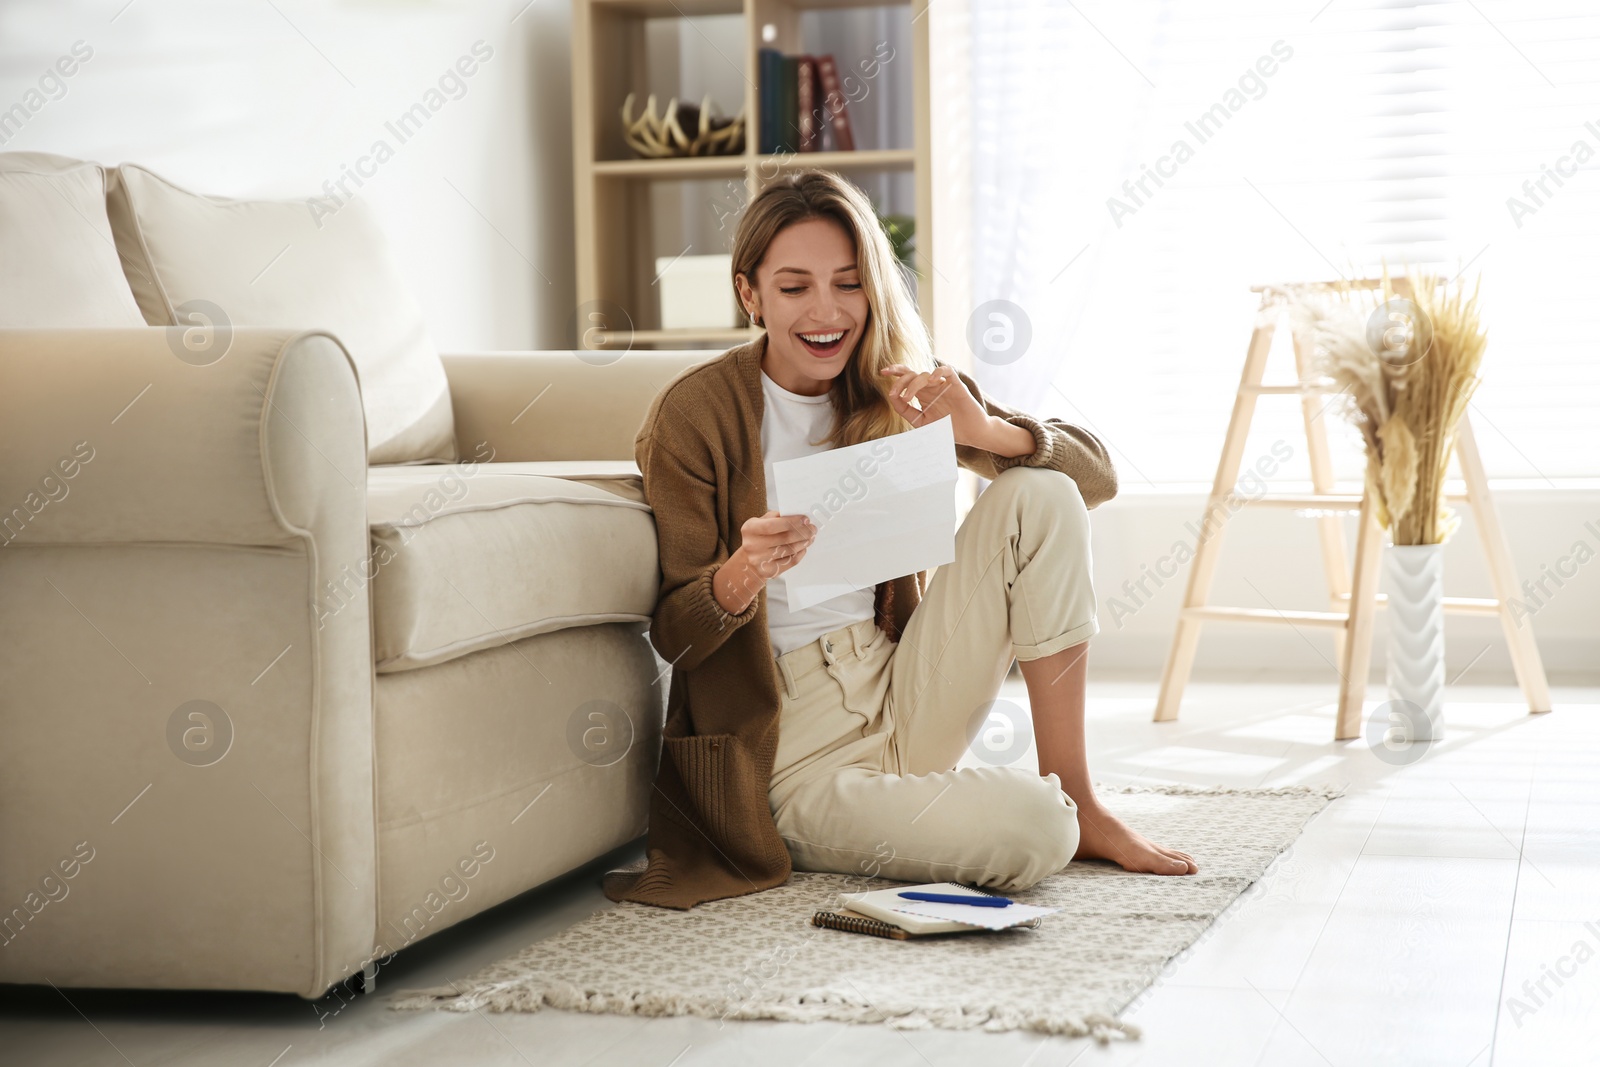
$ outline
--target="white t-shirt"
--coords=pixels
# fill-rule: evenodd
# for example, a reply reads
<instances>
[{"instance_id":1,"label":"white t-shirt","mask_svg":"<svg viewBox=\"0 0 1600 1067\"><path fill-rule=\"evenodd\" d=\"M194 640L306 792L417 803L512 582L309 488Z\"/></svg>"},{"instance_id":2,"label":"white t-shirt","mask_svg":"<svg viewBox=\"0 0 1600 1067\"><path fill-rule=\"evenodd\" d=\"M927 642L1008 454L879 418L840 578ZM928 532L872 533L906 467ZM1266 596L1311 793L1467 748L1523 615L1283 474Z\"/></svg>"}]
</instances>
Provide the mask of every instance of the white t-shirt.
<instances>
[{"instance_id":1,"label":"white t-shirt","mask_svg":"<svg viewBox=\"0 0 1600 1067\"><path fill-rule=\"evenodd\" d=\"M807 396L783 389L762 371L761 378L764 401L761 437L769 510L778 510L773 463L829 450L832 445L810 443L822 439L832 428L834 413L829 395ZM793 613L788 609L784 576L780 574L766 583L768 627L775 657L813 641L826 633L862 619L874 617L874 588L869 588L842 595Z\"/></svg>"}]
</instances>

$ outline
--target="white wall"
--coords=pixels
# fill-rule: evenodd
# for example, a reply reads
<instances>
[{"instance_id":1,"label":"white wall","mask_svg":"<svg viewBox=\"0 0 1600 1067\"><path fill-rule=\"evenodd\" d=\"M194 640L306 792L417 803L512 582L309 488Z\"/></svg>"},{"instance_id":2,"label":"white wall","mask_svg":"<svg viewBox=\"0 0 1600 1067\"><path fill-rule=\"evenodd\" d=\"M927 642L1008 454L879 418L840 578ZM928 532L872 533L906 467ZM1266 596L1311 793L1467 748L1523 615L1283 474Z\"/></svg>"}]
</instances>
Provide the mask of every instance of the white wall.
<instances>
[{"instance_id":1,"label":"white wall","mask_svg":"<svg viewBox=\"0 0 1600 1067\"><path fill-rule=\"evenodd\" d=\"M566 346L574 298L568 0L427 0L329 3L304 0L62 0L6 0L0 7L0 109L11 108L76 41L94 50L91 58L0 149L51 152L108 163L137 162L192 190L223 196L303 198L315 194L384 138L396 151L358 191L381 217L396 257L442 350ZM403 145L384 124L413 105L480 39L491 55Z\"/></svg>"}]
</instances>

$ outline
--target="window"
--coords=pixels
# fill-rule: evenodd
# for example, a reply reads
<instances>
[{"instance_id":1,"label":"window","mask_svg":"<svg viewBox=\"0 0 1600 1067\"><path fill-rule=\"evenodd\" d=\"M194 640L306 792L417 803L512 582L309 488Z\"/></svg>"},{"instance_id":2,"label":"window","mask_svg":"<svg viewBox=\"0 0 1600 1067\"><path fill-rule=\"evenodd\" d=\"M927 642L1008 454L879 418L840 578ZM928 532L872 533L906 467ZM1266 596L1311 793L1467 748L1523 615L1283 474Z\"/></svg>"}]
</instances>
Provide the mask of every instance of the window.
<instances>
[{"instance_id":1,"label":"window","mask_svg":"<svg viewBox=\"0 0 1600 1067\"><path fill-rule=\"evenodd\" d=\"M1032 348L1013 364L977 366L986 389L1005 400L1091 425L1113 446L1126 487L1210 482L1254 319L1253 283L1377 274L1384 261L1483 276L1485 317L1491 338L1473 417L1490 476L1552 481L1600 476L1595 413L1600 410L1600 106L1600 17L1578 3L1339 1L1289 12L1282 3L1063 3L1056 0L986 0L972 5L974 96L973 302L1008 299L1027 313ZM1292 399L1261 398L1247 461L1282 437L1296 448L1285 475L1305 477L1298 406ZM1343 478L1359 476L1357 438L1336 418L1330 421ZM1285 344L1268 374L1293 374Z\"/></svg>"}]
</instances>

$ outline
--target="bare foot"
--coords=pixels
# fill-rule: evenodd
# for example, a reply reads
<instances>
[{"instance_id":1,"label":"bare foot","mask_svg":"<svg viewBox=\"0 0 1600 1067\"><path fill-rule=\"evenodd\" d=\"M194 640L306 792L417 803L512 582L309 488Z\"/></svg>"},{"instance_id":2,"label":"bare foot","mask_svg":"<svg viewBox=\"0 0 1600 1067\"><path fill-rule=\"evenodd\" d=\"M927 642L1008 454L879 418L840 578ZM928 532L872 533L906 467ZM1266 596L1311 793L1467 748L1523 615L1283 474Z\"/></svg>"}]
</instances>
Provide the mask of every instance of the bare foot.
<instances>
[{"instance_id":1,"label":"bare foot","mask_svg":"<svg viewBox=\"0 0 1600 1067\"><path fill-rule=\"evenodd\" d=\"M1183 852L1157 845L1128 827L1097 802L1094 806L1078 805L1080 843L1074 859L1102 859L1111 861L1132 872L1166 875L1180 875L1197 873L1198 867L1194 860Z\"/></svg>"}]
</instances>

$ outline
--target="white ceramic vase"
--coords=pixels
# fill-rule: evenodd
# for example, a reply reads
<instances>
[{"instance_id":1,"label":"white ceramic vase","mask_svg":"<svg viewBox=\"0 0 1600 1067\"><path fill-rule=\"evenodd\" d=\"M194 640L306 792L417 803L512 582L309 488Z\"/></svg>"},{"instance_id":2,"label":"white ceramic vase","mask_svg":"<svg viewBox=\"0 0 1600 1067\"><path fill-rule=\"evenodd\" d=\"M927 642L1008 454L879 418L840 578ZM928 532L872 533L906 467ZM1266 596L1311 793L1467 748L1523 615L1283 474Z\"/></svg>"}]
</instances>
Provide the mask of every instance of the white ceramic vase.
<instances>
[{"instance_id":1,"label":"white ceramic vase","mask_svg":"<svg viewBox=\"0 0 1600 1067\"><path fill-rule=\"evenodd\" d=\"M1393 710L1407 723L1408 741L1435 741L1443 738L1442 706L1445 683L1445 650L1443 616L1443 544L1386 546L1384 560L1388 628L1386 676L1389 700L1399 706Z\"/></svg>"}]
</instances>

